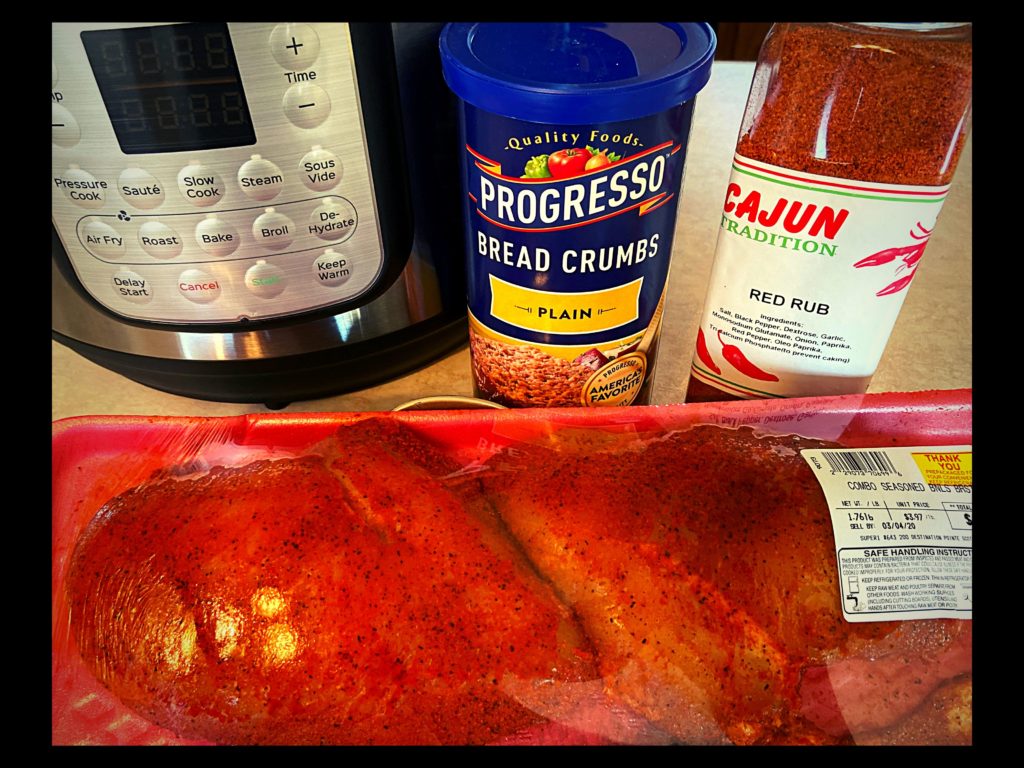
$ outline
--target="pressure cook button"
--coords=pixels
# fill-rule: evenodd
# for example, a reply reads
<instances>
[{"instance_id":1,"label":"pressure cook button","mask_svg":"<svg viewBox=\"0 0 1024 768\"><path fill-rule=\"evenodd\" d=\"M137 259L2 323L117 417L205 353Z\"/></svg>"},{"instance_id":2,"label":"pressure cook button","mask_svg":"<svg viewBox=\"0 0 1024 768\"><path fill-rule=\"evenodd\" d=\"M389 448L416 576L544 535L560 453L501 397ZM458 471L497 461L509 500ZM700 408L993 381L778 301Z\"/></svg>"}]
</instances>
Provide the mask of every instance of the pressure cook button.
<instances>
[{"instance_id":1,"label":"pressure cook button","mask_svg":"<svg viewBox=\"0 0 1024 768\"><path fill-rule=\"evenodd\" d=\"M272 162L262 158L258 153L240 167L237 176L238 182L243 192L252 199L260 201L270 200L277 196L283 186L283 178L280 168Z\"/></svg>"},{"instance_id":2,"label":"pressure cook button","mask_svg":"<svg viewBox=\"0 0 1024 768\"><path fill-rule=\"evenodd\" d=\"M247 288L254 294L262 298L273 298L277 296L284 290L286 282L283 272L275 266L264 261L260 260L246 271L244 281Z\"/></svg>"},{"instance_id":3,"label":"pressure cook button","mask_svg":"<svg viewBox=\"0 0 1024 768\"><path fill-rule=\"evenodd\" d=\"M100 258L118 258L125 254L125 247L124 236L108 223L99 219L93 219L82 227L81 236L87 249L94 255Z\"/></svg>"},{"instance_id":4,"label":"pressure cook button","mask_svg":"<svg viewBox=\"0 0 1024 768\"><path fill-rule=\"evenodd\" d=\"M203 207L212 206L221 200L224 194L224 187L218 175L202 164L197 161L193 161L179 172L178 179L178 186L181 193L189 202L196 206Z\"/></svg>"},{"instance_id":5,"label":"pressure cook button","mask_svg":"<svg viewBox=\"0 0 1024 768\"><path fill-rule=\"evenodd\" d=\"M319 86L307 83L298 83L288 88L283 99L283 108L286 115L291 122L301 128L314 128L324 122L330 113L331 107L331 101L326 91Z\"/></svg>"},{"instance_id":6,"label":"pressure cook button","mask_svg":"<svg viewBox=\"0 0 1024 768\"><path fill-rule=\"evenodd\" d=\"M80 139L80 127L71 112L61 105L55 103L50 106L52 111L51 126L52 143L58 146L67 148L76 145Z\"/></svg>"},{"instance_id":7,"label":"pressure cook button","mask_svg":"<svg viewBox=\"0 0 1024 768\"><path fill-rule=\"evenodd\" d=\"M75 165L71 165L63 173L53 179L55 184L73 203L82 207L95 209L103 206L106 201L108 186L106 181L99 180L88 172Z\"/></svg>"},{"instance_id":8,"label":"pressure cook button","mask_svg":"<svg viewBox=\"0 0 1024 768\"><path fill-rule=\"evenodd\" d=\"M356 210L345 198L328 198L312 212L309 218L308 231L323 240L342 242L352 236L357 224Z\"/></svg>"},{"instance_id":9,"label":"pressure cook button","mask_svg":"<svg viewBox=\"0 0 1024 768\"><path fill-rule=\"evenodd\" d=\"M342 177L343 169L342 162L334 153L324 149L319 145L314 145L311 150L300 160L299 169L304 184L310 189L316 191L328 191L337 185Z\"/></svg>"},{"instance_id":10,"label":"pressure cook button","mask_svg":"<svg viewBox=\"0 0 1024 768\"><path fill-rule=\"evenodd\" d=\"M339 286L350 280L351 270L348 260L344 256L329 248L313 261L313 272L316 279L323 285L333 287Z\"/></svg>"},{"instance_id":11,"label":"pressure cook button","mask_svg":"<svg viewBox=\"0 0 1024 768\"><path fill-rule=\"evenodd\" d=\"M164 188L156 178L144 169L135 167L126 169L119 176L118 185L121 196L129 204L140 209L151 209L157 207L163 202L165 195Z\"/></svg>"},{"instance_id":12,"label":"pressure cook button","mask_svg":"<svg viewBox=\"0 0 1024 768\"><path fill-rule=\"evenodd\" d=\"M269 248L286 248L295 238L295 224L291 219L282 213L276 212L274 208L266 208L264 213L257 217L252 226L253 236L257 243Z\"/></svg>"},{"instance_id":13,"label":"pressure cook button","mask_svg":"<svg viewBox=\"0 0 1024 768\"><path fill-rule=\"evenodd\" d=\"M149 221L141 225L139 232L139 241L143 249L150 255L157 258L166 259L174 258L181 253L183 246L183 241L177 232L167 225L159 221Z\"/></svg>"},{"instance_id":14,"label":"pressure cook button","mask_svg":"<svg viewBox=\"0 0 1024 768\"><path fill-rule=\"evenodd\" d=\"M195 237L198 244L207 253L217 256L228 256L238 248L240 238L236 228L216 215L212 214L207 216L196 225Z\"/></svg>"},{"instance_id":15,"label":"pressure cook button","mask_svg":"<svg viewBox=\"0 0 1024 768\"><path fill-rule=\"evenodd\" d=\"M185 271L180 275L178 283L179 292L186 298L196 303L205 304L215 300L221 295L221 287L220 282L207 272L199 269L190 269Z\"/></svg>"},{"instance_id":16,"label":"pressure cook button","mask_svg":"<svg viewBox=\"0 0 1024 768\"><path fill-rule=\"evenodd\" d=\"M132 303L143 304L150 302L153 298L150 282L134 271L126 270L121 270L112 277L112 284L115 294Z\"/></svg>"},{"instance_id":17,"label":"pressure cook button","mask_svg":"<svg viewBox=\"0 0 1024 768\"><path fill-rule=\"evenodd\" d=\"M269 43L272 54L279 65L288 70L296 70L305 69L317 59L320 48L320 42L317 34L309 25L298 23L277 24L270 34Z\"/></svg>"}]
</instances>

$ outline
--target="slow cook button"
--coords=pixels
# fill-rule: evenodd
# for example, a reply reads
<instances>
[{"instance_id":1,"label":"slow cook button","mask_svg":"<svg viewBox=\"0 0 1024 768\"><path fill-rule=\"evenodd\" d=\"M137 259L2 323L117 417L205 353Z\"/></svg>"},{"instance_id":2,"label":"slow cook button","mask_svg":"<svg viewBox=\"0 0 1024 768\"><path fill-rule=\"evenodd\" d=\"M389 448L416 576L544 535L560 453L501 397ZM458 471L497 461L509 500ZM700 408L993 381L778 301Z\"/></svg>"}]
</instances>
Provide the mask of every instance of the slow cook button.
<instances>
[{"instance_id":1,"label":"slow cook button","mask_svg":"<svg viewBox=\"0 0 1024 768\"><path fill-rule=\"evenodd\" d=\"M206 207L214 205L221 200L224 194L224 187L219 176L197 161L193 161L179 172L178 179L179 192L192 204L199 207Z\"/></svg>"},{"instance_id":2,"label":"slow cook button","mask_svg":"<svg viewBox=\"0 0 1024 768\"><path fill-rule=\"evenodd\" d=\"M226 256L232 254L238 247L240 238L236 229L232 225L215 214L210 214L197 224L195 232L195 238L200 247L206 252L215 256Z\"/></svg>"},{"instance_id":3,"label":"slow cook button","mask_svg":"<svg viewBox=\"0 0 1024 768\"><path fill-rule=\"evenodd\" d=\"M121 173L118 182L119 191L124 201L139 209L152 209L157 207L163 202L165 195L164 188L152 174L141 168L135 167L126 169Z\"/></svg>"},{"instance_id":4,"label":"slow cook button","mask_svg":"<svg viewBox=\"0 0 1024 768\"><path fill-rule=\"evenodd\" d=\"M244 280L249 291L262 298L269 299L277 296L285 289L285 278L283 272L275 266L261 260L247 270Z\"/></svg>"},{"instance_id":5,"label":"slow cook button","mask_svg":"<svg viewBox=\"0 0 1024 768\"><path fill-rule=\"evenodd\" d=\"M326 249L313 263L313 271L316 279L323 285L331 287L339 286L347 282L351 276L351 271L347 259L342 255L332 249Z\"/></svg>"},{"instance_id":6,"label":"slow cook button","mask_svg":"<svg viewBox=\"0 0 1024 768\"><path fill-rule=\"evenodd\" d=\"M61 105L52 103L51 131L52 143L61 147L72 147L80 141L80 127L71 112Z\"/></svg>"},{"instance_id":7,"label":"slow cook button","mask_svg":"<svg viewBox=\"0 0 1024 768\"><path fill-rule=\"evenodd\" d=\"M324 149L319 145L314 145L311 150L300 160L299 169L303 182L309 189L316 191L327 191L336 186L342 177L343 166L340 160L333 152Z\"/></svg>"},{"instance_id":8,"label":"slow cook button","mask_svg":"<svg viewBox=\"0 0 1024 768\"><path fill-rule=\"evenodd\" d=\"M273 199L281 190L283 183L283 178L280 168L272 162L262 158L259 154L251 156L250 160L244 163L240 168L237 175L238 182L242 190L249 198L259 201L265 201Z\"/></svg>"},{"instance_id":9,"label":"slow cook button","mask_svg":"<svg viewBox=\"0 0 1024 768\"><path fill-rule=\"evenodd\" d=\"M156 258L167 259L174 258L181 253L183 246L183 241L176 231L161 221L148 221L139 228L139 242L143 249L150 255Z\"/></svg>"},{"instance_id":10,"label":"slow cook button","mask_svg":"<svg viewBox=\"0 0 1024 768\"><path fill-rule=\"evenodd\" d=\"M106 181L96 179L92 174L82 169L77 165L71 165L63 173L54 178L54 183L72 202L81 207L94 209L102 207L105 203L108 186Z\"/></svg>"},{"instance_id":11,"label":"slow cook button","mask_svg":"<svg viewBox=\"0 0 1024 768\"><path fill-rule=\"evenodd\" d=\"M266 208L264 213L257 217L252 226L253 236L257 243L268 248L285 248L294 240L295 225L293 221L285 215L278 212L273 208Z\"/></svg>"},{"instance_id":12,"label":"slow cook button","mask_svg":"<svg viewBox=\"0 0 1024 768\"><path fill-rule=\"evenodd\" d=\"M221 294L220 282L207 272L199 269L190 269L185 271L180 275L178 285L179 291L184 297L193 302L203 304L216 300Z\"/></svg>"},{"instance_id":13,"label":"slow cook button","mask_svg":"<svg viewBox=\"0 0 1024 768\"><path fill-rule=\"evenodd\" d=\"M120 258L125 252L124 236L109 224L99 219L93 219L83 226L81 236L86 248L94 255L100 258Z\"/></svg>"},{"instance_id":14,"label":"slow cook button","mask_svg":"<svg viewBox=\"0 0 1024 768\"><path fill-rule=\"evenodd\" d=\"M134 271L122 270L113 275L112 284L115 294L128 301L137 304L145 304L152 300L150 282Z\"/></svg>"},{"instance_id":15,"label":"slow cook button","mask_svg":"<svg viewBox=\"0 0 1024 768\"><path fill-rule=\"evenodd\" d=\"M321 239L336 242L342 242L350 237L355 230L357 223L356 211L349 201L343 198L329 198L316 208L309 217L309 232Z\"/></svg>"},{"instance_id":16,"label":"slow cook button","mask_svg":"<svg viewBox=\"0 0 1024 768\"><path fill-rule=\"evenodd\" d=\"M283 99L283 109L288 119L296 126L309 129L318 126L325 121L331 111L331 101L326 91L319 86L307 83L298 83L288 88Z\"/></svg>"}]
</instances>

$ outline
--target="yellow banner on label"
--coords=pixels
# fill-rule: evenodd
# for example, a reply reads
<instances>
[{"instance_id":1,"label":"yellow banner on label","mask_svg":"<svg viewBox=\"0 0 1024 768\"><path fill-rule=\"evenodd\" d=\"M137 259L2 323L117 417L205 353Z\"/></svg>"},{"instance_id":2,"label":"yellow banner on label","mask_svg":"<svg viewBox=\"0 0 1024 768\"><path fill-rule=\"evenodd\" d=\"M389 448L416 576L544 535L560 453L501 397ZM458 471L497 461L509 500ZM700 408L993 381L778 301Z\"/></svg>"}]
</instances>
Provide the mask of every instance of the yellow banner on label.
<instances>
[{"instance_id":1,"label":"yellow banner on label","mask_svg":"<svg viewBox=\"0 0 1024 768\"><path fill-rule=\"evenodd\" d=\"M639 315L639 297L643 281L642 277L624 285L598 291L565 293L536 290L512 284L490 275L491 301L490 313L493 317L520 328L533 331L554 334L575 334L602 331L620 327L636 320Z\"/></svg>"},{"instance_id":2,"label":"yellow banner on label","mask_svg":"<svg viewBox=\"0 0 1024 768\"><path fill-rule=\"evenodd\" d=\"M949 485L972 486L972 452L944 452L938 451L911 454L927 483L935 485Z\"/></svg>"}]
</instances>

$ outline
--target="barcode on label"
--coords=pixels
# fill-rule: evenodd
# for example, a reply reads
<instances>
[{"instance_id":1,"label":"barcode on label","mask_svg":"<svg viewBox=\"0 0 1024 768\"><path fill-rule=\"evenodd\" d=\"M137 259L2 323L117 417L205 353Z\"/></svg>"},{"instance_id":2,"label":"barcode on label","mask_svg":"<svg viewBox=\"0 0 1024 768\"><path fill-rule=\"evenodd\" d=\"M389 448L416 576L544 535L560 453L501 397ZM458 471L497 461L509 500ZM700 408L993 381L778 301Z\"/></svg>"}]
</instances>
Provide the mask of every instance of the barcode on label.
<instances>
[{"instance_id":1,"label":"barcode on label","mask_svg":"<svg viewBox=\"0 0 1024 768\"><path fill-rule=\"evenodd\" d=\"M834 472L849 474L857 474L868 473L876 475L896 475L900 474L888 456L883 451L865 451L861 452L845 451L827 451L823 450L821 454Z\"/></svg>"}]
</instances>

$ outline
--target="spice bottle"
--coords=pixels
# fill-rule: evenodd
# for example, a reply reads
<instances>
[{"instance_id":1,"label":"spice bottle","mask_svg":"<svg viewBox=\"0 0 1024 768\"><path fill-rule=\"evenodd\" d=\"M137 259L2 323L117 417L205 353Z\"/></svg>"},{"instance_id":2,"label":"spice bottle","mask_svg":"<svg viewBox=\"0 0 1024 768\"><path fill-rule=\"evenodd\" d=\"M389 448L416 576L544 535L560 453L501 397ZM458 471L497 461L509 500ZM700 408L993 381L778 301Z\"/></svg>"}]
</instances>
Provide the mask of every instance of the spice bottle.
<instances>
[{"instance_id":1,"label":"spice bottle","mask_svg":"<svg viewBox=\"0 0 1024 768\"><path fill-rule=\"evenodd\" d=\"M967 132L971 105L972 30L970 24L915 24L796 23L774 25L762 46L742 124L722 215L715 258L692 363L686 401L821 395L865 392L874 373L947 194Z\"/></svg>"}]
</instances>

